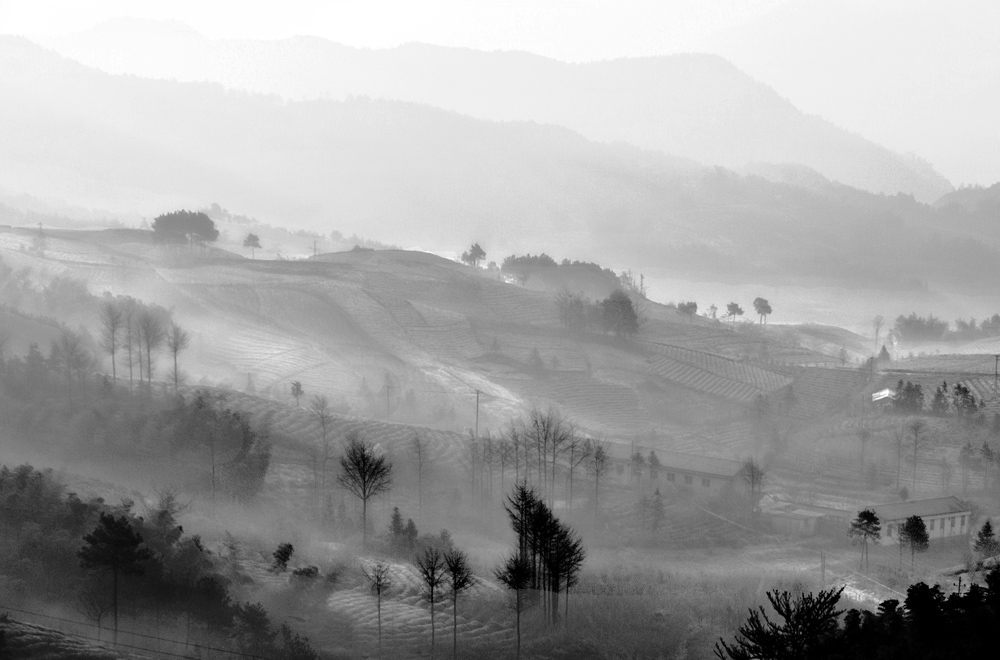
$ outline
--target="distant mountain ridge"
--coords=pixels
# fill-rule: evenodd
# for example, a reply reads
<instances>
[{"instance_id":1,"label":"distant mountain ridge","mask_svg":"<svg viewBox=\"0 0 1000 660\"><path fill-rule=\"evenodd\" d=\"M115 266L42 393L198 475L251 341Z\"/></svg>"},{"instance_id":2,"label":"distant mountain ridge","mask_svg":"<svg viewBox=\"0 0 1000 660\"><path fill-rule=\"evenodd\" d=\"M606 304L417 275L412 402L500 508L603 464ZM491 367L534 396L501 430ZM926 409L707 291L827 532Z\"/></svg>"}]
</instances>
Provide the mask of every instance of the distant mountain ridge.
<instances>
[{"instance_id":1,"label":"distant mountain ridge","mask_svg":"<svg viewBox=\"0 0 1000 660\"><path fill-rule=\"evenodd\" d=\"M565 128L529 122L491 122L412 103L367 100L288 102L274 96L227 91L217 84L172 82L108 75L67 59L20 38L0 37L0 188L72 206L151 216L180 208L201 208L213 203L287 227L358 234L400 245L451 253L479 240L497 261L508 254L541 251L616 267L653 268L720 281L862 282L888 288L929 281L963 289L988 287L1000 277L1000 259L980 219L921 204L906 196L873 195L793 168L783 176L808 180L810 184L782 181L780 176L744 176L623 144L595 143Z\"/></svg>"},{"instance_id":2,"label":"distant mountain ridge","mask_svg":"<svg viewBox=\"0 0 1000 660\"><path fill-rule=\"evenodd\" d=\"M720 56L683 55L569 64L522 52L488 52L414 44L383 50L356 49L311 36L269 41L209 40L184 25L121 19L99 25L90 31L45 42L62 53L100 70L166 79L219 82L230 88L277 94L289 99L344 98L362 96L422 103L485 119L535 121L565 126L593 140L624 142L713 165L739 169L751 162L801 164L832 180L873 192L913 194L919 201L932 202L953 189L949 181L926 163L912 156L898 154L819 118L802 113L774 90L750 78Z\"/></svg>"}]
</instances>

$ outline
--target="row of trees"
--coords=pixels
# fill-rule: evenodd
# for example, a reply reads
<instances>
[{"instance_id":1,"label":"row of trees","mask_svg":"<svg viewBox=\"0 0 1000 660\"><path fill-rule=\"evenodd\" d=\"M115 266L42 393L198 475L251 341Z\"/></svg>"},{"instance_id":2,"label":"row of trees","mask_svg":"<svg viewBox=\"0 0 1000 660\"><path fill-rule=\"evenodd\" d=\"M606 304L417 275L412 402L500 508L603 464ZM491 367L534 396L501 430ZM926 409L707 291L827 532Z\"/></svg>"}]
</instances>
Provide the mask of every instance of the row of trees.
<instances>
[{"instance_id":1,"label":"row of trees","mask_svg":"<svg viewBox=\"0 0 1000 660\"><path fill-rule=\"evenodd\" d=\"M481 501L492 502L496 485L503 494L507 477L512 475L514 483L523 483L533 488L551 505L557 492L561 490L570 509L575 505L577 476L590 475L595 516L599 509L601 484L610 468L610 458L607 445L599 440L579 436L573 427L552 410L545 412L534 408L526 419L512 421L496 436L488 434L481 438L470 437L469 444L470 485L475 497Z\"/></svg>"},{"instance_id":2,"label":"row of trees","mask_svg":"<svg viewBox=\"0 0 1000 660\"><path fill-rule=\"evenodd\" d=\"M907 316L901 315L896 318L893 331L901 340L913 342L919 341L968 340L986 337L1000 336L1000 314L995 314L979 323L973 317L968 320L956 319L956 328L952 330L948 322L938 318L931 314L925 317L919 316L914 312Z\"/></svg>"},{"instance_id":3,"label":"row of trees","mask_svg":"<svg viewBox=\"0 0 1000 660\"><path fill-rule=\"evenodd\" d=\"M156 305L149 305L128 297L105 300L101 305L100 312L101 334L100 346L110 357L112 369L112 380L117 383L117 370L119 363L128 368L130 393L133 389L133 380L137 370L140 384L145 376L147 387L151 387L156 360L161 350L166 349L172 361L172 378L176 392L179 385L180 376L178 362L178 355L190 346L190 334L173 321L168 311Z\"/></svg>"},{"instance_id":4,"label":"row of trees","mask_svg":"<svg viewBox=\"0 0 1000 660\"><path fill-rule=\"evenodd\" d=\"M968 387L960 383L953 384L950 394L947 382L943 382L937 387L931 399L930 412L937 415L945 415L952 412L961 417L971 418L980 413L985 407L985 401L977 398ZM924 412L925 404L925 395L921 384L900 379L897 384L892 406L896 411L906 414L911 414Z\"/></svg>"}]
</instances>

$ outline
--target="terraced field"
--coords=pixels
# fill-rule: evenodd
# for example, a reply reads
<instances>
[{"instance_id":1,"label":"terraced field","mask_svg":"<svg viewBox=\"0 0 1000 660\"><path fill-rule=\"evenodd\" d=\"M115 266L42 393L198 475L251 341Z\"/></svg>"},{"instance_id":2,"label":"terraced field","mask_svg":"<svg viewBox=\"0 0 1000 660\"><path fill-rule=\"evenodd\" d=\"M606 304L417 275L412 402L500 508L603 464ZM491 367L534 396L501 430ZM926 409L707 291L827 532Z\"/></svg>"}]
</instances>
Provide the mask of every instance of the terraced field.
<instances>
[{"instance_id":1,"label":"terraced field","mask_svg":"<svg viewBox=\"0 0 1000 660\"><path fill-rule=\"evenodd\" d=\"M422 596L423 586L415 568L410 564L391 563L390 570L391 589L382 598L382 650L387 657L420 657L427 654L430 646L431 620L429 605ZM486 622L463 616L463 606L468 599L488 599L502 605L504 594L495 584L479 580L459 602L457 634L459 654L496 652L499 648L509 648L514 638L514 631L506 621L509 617L493 616ZM378 620L377 601L365 584L352 589L337 591L328 598L326 607L350 620L361 647L375 651L378 646ZM435 604L436 648L441 655L449 654L452 644L453 608L450 599Z\"/></svg>"},{"instance_id":2,"label":"terraced field","mask_svg":"<svg viewBox=\"0 0 1000 660\"><path fill-rule=\"evenodd\" d=\"M868 372L855 368L830 368L810 366L806 367L780 367L783 374L793 379L792 389L796 403L794 415L808 419L815 419L830 412L844 409L852 401L860 401L868 378Z\"/></svg>"},{"instance_id":3,"label":"terraced field","mask_svg":"<svg viewBox=\"0 0 1000 660\"><path fill-rule=\"evenodd\" d=\"M648 361L654 373L664 379L710 395L751 405L758 395L772 393L785 387L792 382L789 378L754 365L718 355L675 346L645 342L656 354Z\"/></svg>"}]
</instances>

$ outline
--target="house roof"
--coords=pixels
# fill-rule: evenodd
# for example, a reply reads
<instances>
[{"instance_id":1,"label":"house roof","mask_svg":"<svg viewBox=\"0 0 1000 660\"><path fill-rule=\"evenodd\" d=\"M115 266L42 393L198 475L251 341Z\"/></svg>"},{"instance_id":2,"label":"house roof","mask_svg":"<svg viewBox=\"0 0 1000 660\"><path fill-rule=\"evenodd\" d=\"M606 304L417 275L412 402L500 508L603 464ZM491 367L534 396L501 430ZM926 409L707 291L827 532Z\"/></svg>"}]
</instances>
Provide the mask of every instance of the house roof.
<instances>
[{"instance_id":1,"label":"house roof","mask_svg":"<svg viewBox=\"0 0 1000 660\"><path fill-rule=\"evenodd\" d=\"M876 505L871 507L876 513L881 521L887 521L902 520L917 515L921 517L959 513L971 513L971 509L955 496L943 497Z\"/></svg>"}]
</instances>

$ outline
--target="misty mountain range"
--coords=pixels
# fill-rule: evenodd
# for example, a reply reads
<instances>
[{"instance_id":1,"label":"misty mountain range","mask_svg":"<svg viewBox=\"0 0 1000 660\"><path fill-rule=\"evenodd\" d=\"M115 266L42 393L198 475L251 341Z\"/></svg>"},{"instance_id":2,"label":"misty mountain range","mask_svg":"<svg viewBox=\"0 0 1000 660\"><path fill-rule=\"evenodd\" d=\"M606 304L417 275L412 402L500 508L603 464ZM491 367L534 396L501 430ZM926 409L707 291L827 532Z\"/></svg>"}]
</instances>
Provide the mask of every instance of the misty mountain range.
<instances>
[{"instance_id":1,"label":"misty mountain range","mask_svg":"<svg viewBox=\"0 0 1000 660\"><path fill-rule=\"evenodd\" d=\"M453 252L479 240L497 260L511 252L539 252L703 277L789 282L846 281L880 287L935 285L973 290L988 288L1000 275L995 217L989 204L928 206L907 195L877 195L834 182L805 165L755 164L746 175L651 149L592 141L567 128L534 122L482 120L420 103L367 99L287 101L278 96L228 90L217 84L153 80L102 73L19 38L1 37L0 42L0 135L5 157L0 163L0 189L84 207L151 216L181 207L195 208L214 203L285 226L357 233L401 245Z\"/></svg>"},{"instance_id":2,"label":"misty mountain range","mask_svg":"<svg viewBox=\"0 0 1000 660\"><path fill-rule=\"evenodd\" d=\"M316 37L297 37L279 40L211 40L182 24L120 19L101 24L88 31L46 42L59 52L100 70L164 79L217 82L228 88L280 95L287 99L344 99L356 96L421 103L484 119L503 121L533 121L564 126L592 140L625 143L727 168L742 168L753 163L794 163L804 165L833 180L872 192L913 194L919 201L932 202L953 188L946 179L918 157L900 155L817 117L803 114L775 90L753 79L719 56L694 54L570 64L523 52L489 52L415 44L380 50L352 48Z\"/></svg>"}]
</instances>

